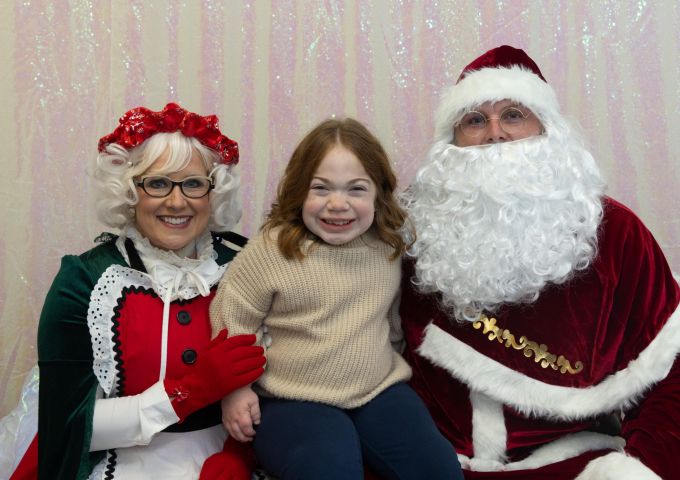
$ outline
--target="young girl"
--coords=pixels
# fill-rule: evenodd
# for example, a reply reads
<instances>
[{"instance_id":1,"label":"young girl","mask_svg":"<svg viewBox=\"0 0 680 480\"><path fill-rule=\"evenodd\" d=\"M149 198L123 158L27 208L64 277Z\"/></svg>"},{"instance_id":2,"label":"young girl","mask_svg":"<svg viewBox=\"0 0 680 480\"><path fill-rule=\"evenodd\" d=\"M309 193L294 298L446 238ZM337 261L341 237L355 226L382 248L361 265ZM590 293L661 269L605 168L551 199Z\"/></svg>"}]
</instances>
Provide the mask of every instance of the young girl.
<instances>
[{"instance_id":1,"label":"young girl","mask_svg":"<svg viewBox=\"0 0 680 480\"><path fill-rule=\"evenodd\" d=\"M363 463L384 479L463 479L453 447L438 432L423 403L405 382L410 378L410 368L394 347L402 340L397 307L401 272L400 257L407 247L400 233L405 223L405 214L393 196L396 180L387 156L377 139L358 121L333 119L322 122L304 138L293 154L279 186L277 199L259 236L253 238L232 263L221 282L210 311L214 333L227 328L231 335L254 333L266 325L273 341L267 350L267 368L254 387L260 397L248 386L223 399L223 422L231 435L242 442L252 440L257 458L268 473L282 479L363 479Z\"/></svg>"}]
</instances>

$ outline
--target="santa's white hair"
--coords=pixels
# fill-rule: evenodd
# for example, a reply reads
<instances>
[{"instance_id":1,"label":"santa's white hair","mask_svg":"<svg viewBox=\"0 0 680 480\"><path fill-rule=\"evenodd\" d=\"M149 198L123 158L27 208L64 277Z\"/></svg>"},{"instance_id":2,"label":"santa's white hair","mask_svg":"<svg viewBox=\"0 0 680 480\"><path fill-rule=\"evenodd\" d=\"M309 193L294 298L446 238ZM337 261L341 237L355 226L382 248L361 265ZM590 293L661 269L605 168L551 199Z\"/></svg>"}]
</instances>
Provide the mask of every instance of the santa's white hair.
<instances>
[{"instance_id":1,"label":"santa's white hair","mask_svg":"<svg viewBox=\"0 0 680 480\"><path fill-rule=\"evenodd\" d=\"M576 272L587 267L596 253L598 228L602 215L602 198L605 186L598 168L578 135L559 115L542 118L546 131L540 136L508 143L463 148L450 144L440 136L430 151L427 163L420 168L412 185L404 195L409 215L415 226L418 238L408 253L417 259L415 284L424 292L440 292L445 305L451 307L458 320L476 320L483 310L492 312L505 303L533 302L548 283L563 283Z\"/></svg>"},{"instance_id":2,"label":"santa's white hair","mask_svg":"<svg viewBox=\"0 0 680 480\"><path fill-rule=\"evenodd\" d=\"M210 201L211 213L209 223L209 229L216 232L229 231L239 222L241 214L241 205L238 193L240 182L238 175L233 171L233 166L220 163L220 158L217 152L205 146L194 137L187 137L178 131L171 133L157 133L135 148L128 150L115 143L107 145L105 151L99 154L90 172L95 186L96 206L97 216L101 222L119 232L124 231L128 225L134 223L134 207L138 201L138 196L134 181L146 172L162 154L169 152L162 169L155 171L159 174L168 175L180 171L188 165L194 153L198 154L213 180L215 187L210 193Z\"/></svg>"}]
</instances>

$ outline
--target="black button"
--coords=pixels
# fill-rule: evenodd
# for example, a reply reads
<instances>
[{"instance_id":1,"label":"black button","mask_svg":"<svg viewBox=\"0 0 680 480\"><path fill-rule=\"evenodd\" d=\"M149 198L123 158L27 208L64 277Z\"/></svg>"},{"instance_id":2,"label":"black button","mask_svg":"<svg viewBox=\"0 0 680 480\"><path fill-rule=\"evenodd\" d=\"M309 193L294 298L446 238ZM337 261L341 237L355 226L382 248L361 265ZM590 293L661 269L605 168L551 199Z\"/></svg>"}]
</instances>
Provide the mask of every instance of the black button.
<instances>
[{"instance_id":1,"label":"black button","mask_svg":"<svg viewBox=\"0 0 680 480\"><path fill-rule=\"evenodd\" d=\"M182 325L188 325L191 321L191 316L188 312L184 310L180 310L177 314L176 317L178 322Z\"/></svg>"},{"instance_id":2,"label":"black button","mask_svg":"<svg viewBox=\"0 0 680 480\"><path fill-rule=\"evenodd\" d=\"M197 358L197 354L196 351L190 348L188 348L183 351L182 356L182 360L184 363L189 365L195 363Z\"/></svg>"}]
</instances>

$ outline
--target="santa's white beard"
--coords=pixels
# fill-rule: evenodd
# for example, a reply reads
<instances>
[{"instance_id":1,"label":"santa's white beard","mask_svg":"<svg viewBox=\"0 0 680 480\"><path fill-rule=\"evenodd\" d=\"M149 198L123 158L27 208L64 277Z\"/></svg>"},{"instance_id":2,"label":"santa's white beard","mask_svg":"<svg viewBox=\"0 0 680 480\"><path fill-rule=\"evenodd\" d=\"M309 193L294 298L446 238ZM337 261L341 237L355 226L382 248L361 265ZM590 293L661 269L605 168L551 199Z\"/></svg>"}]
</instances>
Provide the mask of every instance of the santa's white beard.
<instances>
[{"instance_id":1,"label":"santa's white beard","mask_svg":"<svg viewBox=\"0 0 680 480\"><path fill-rule=\"evenodd\" d=\"M492 312L504 303L533 302L546 283L562 283L577 270L586 268L596 252L597 230L602 214L601 201L605 186L592 157L578 141L545 135L520 141L476 147L462 148L439 142L430 151L428 162L420 170L405 197L408 212L415 226L418 238L409 253L417 258L415 283L425 292L441 291L443 302L452 308L457 319L475 320L483 310Z\"/></svg>"}]
</instances>

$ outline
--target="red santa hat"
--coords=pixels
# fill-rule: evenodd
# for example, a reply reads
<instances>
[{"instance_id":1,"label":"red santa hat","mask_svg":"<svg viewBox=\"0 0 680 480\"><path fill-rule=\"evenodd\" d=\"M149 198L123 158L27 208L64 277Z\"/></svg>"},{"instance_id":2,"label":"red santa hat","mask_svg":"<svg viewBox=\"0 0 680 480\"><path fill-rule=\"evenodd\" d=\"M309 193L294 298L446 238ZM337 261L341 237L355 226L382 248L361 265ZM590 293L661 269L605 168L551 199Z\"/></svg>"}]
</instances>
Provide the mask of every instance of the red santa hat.
<instances>
[{"instance_id":1,"label":"red santa hat","mask_svg":"<svg viewBox=\"0 0 680 480\"><path fill-rule=\"evenodd\" d=\"M558 102L554 91L546 81L536 63L522 50L507 45L503 45L488 51L473 61L464 68L456 84L448 89L443 96L435 116L435 140L451 142L453 138L453 125L464 113L485 102L493 102L509 99L520 103L532 110L541 120L546 130L552 119L560 115Z\"/></svg>"}]
</instances>

